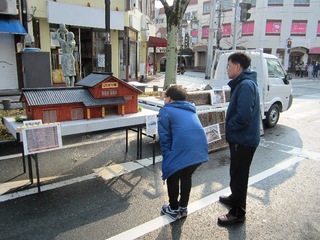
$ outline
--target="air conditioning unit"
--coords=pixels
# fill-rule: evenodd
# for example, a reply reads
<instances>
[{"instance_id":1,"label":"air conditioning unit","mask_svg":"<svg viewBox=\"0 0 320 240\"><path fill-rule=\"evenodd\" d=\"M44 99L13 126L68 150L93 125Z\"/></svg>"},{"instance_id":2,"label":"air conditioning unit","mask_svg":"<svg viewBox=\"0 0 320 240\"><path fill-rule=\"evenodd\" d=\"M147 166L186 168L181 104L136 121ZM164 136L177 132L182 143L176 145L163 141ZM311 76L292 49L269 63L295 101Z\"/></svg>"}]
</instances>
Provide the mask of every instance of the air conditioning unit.
<instances>
[{"instance_id":1,"label":"air conditioning unit","mask_svg":"<svg viewBox=\"0 0 320 240\"><path fill-rule=\"evenodd\" d=\"M0 3L0 14L17 15L18 13L16 5L16 0L1 0Z\"/></svg>"}]
</instances>

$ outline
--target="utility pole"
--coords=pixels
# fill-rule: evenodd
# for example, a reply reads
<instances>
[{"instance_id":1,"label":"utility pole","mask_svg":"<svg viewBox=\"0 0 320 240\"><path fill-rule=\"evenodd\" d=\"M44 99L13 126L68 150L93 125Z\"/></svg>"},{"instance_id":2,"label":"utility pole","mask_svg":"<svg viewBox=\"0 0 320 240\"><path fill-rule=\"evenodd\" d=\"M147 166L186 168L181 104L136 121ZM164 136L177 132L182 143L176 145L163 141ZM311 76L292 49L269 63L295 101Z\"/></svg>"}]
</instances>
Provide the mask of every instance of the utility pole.
<instances>
[{"instance_id":1,"label":"utility pole","mask_svg":"<svg viewBox=\"0 0 320 240\"><path fill-rule=\"evenodd\" d=\"M210 7L210 14L209 31L208 48L207 53L207 57L206 70L205 79L210 79L211 68L213 59L213 44L215 19L216 11L216 0L211 0Z\"/></svg>"},{"instance_id":2,"label":"utility pole","mask_svg":"<svg viewBox=\"0 0 320 240\"><path fill-rule=\"evenodd\" d=\"M105 0L105 72L110 74L111 76L112 74L112 67L111 62L112 64L112 58L110 34L110 0Z\"/></svg>"},{"instance_id":3,"label":"utility pole","mask_svg":"<svg viewBox=\"0 0 320 240\"><path fill-rule=\"evenodd\" d=\"M218 23L217 32L216 36L216 40L217 44L216 45L218 50L220 47L220 43L222 36L221 22L222 12L222 4L220 0L219 6Z\"/></svg>"},{"instance_id":4,"label":"utility pole","mask_svg":"<svg viewBox=\"0 0 320 240\"><path fill-rule=\"evenodd\" d=\"M236 0L235 8L234 21L233 36L233 50L237 49L236 48L236 42L237 26L237 18L239 17L237 17L239 14L239 0Z\"/></svg>"}]
</instances>

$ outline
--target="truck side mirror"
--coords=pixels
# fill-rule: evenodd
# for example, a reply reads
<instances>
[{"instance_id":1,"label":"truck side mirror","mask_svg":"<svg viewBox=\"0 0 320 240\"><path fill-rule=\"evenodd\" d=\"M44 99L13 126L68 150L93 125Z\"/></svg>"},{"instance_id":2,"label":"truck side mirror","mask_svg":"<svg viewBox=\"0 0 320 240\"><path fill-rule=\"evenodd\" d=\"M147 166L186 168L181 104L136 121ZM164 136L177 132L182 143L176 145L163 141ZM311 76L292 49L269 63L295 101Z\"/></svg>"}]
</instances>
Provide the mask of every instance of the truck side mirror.
<instances>
[{"instance_id":1,"label":"truck side mirror","mask_svg":"<svg viewBox=\"0 0 320 240\"><path fill-rule=\"evenodd\" d=\"M292 80L292 74L291 73L287 73L284 78L283 81L287 86L289 84L289 80Z\"/></svg>"}]
</instances>

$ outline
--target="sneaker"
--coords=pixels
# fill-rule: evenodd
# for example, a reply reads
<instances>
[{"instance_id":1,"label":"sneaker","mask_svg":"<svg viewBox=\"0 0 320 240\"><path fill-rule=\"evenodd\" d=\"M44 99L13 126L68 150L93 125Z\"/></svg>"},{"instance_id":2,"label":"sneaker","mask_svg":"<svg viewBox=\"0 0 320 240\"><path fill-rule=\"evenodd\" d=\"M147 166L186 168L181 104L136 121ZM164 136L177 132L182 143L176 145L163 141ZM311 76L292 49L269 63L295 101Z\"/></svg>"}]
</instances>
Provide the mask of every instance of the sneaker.
<instances>
[{"instance_id":1,"label":"sneaker","mask_svg":"<svg viewBox=\"0 0 320 240\"><path fill-rule=\"evenodd\" d=\"M187 207L179 207L180 217L181 218L187 217L188 213L188 211Z\"/></svg>"},{"instance_id":2,"label":"sneaker","mask_svg":"<svg viewBox=\"0 0 320 240\"><path fill-rule=\"evenodd\" d=\"M168 205L163 205L161 211L162 214L165 215L169 216L170 217L174 220L176 220L180 218L180 211L178 210L172 210L170 206Z\"/></svg>"}]
</instances>

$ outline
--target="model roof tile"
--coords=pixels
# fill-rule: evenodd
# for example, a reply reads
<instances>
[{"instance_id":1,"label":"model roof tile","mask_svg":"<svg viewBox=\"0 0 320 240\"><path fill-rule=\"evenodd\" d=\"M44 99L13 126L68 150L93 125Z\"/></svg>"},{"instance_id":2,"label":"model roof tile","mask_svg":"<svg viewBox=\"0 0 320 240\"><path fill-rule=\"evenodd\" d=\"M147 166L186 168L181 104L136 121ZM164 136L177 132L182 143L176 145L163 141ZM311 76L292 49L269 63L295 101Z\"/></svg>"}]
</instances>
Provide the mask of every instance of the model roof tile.
<instances>
[{"instance_id":1,"label":"model roof tile","mask_svg":"<svg viewBox=\"0 0 320 240\"><path fill-rule=\"evenodd\" d=\"M46 88L22 89L22 93L25 97L30 106L34 106L55 105L60 104L79 103L83 103L87 107L93 106L114 105L126 103L128 101L123 97L119 97L100 99L95 99L90 92L90 91L85 88L81 87L74 87L70 88Z\"/></svg>"},{"instance_id":2,"label":"model roof tile","mask_svg":"<svg viewBox=\"0 0 320 240\"><path fill-rule=\"evenodd\" d=\"M92 73L82 79L78 82L76 83L78 86L93 87L100 83L106 79L112 76L112 75L104 73Z\"/></svg>"}]
</instances>

